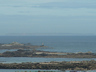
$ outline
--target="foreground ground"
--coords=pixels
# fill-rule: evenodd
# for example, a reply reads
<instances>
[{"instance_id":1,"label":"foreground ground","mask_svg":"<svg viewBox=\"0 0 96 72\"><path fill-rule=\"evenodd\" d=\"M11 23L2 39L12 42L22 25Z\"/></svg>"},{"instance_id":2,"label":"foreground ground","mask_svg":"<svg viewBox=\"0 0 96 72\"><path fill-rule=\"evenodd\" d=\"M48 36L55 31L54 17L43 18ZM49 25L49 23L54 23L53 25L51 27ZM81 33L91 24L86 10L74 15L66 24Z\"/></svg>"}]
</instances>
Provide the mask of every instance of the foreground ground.
<instances>
[{"instance_id":1,"label":"foreground ground","mask_svg":"<svg viewBox=\"0 0 96 72\"><path fill-rule=\"evenodd\" d=\"M95 70L96 68L96 61L92 60L90 61L74 61L66 62L68 61L58 62L47 62L33 63L28 62L26 63L6 63L8 64L4 63L0 63L0 69L52 69L65 70Z\"/></svg>"}]
</instances>

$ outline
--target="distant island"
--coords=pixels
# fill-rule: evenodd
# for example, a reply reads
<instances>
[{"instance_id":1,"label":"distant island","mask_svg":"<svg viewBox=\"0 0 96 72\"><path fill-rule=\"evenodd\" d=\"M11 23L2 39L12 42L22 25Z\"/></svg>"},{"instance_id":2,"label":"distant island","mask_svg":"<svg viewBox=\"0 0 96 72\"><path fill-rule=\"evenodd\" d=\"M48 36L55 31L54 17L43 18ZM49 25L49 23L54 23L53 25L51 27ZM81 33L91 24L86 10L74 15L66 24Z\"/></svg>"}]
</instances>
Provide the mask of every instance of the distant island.
<instances>
[{"instance_id":1,"label":"distant island","mask_svg":"<svg viewBox=\"0 0 96 72\"><path fill-rule=\"evenodd\" d=\"M11 42L13 43L5 44L0 44L0 49L32 49L42 47L47 47L43 45L45 44L37 45L31 45L30 43L24 44L23 44L16 42Z\"/></svg>"},{"instance_id":2,"label":"distant island","mask_svg":"<svg viewBox=\"0 0 96 72\"><path fill-rule=\"evenodd\" d=\"M1 53L0 52L0 57L38 57L51 58L96 58L96 54L94 53L89 52L81 53L83 52L73 53L59 52L55 52L43 51L34 49L32 50L28 49L30 50L19 49L16 51L8 51Z\"/></svg>"},{"instance_id":3,"label":"distant island","mask_svg":"<svg viewBox=\"0 0 96 72\"><path fill-rule=\"evenodd\" d=\"M22 44L17 42L11 42L13 43L5 44L0 44L0 49L17 49L17 51L8 51L1 53L0 52L0 57L38 57L53 58L96 58L96 53L88 52L83 53L83 52L72 53L62 52L52 52L40 50L37 50L37 48L43 47L41 48L46 47L48 46L44 46L43 42L41 45L31 45L30 43L26 44Z\"/></svg>"}]
</instances>

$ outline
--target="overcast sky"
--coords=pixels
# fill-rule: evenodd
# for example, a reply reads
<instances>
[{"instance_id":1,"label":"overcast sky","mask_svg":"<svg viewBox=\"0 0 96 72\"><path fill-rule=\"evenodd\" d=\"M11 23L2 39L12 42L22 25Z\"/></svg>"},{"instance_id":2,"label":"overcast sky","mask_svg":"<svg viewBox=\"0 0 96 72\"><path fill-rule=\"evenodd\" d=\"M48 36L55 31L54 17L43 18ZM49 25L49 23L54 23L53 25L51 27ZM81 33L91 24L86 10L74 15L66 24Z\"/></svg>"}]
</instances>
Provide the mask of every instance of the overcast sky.
<instances>
[{"instance_id":1,"label":"overcast sky","mask_svg":"<svg viewBox=\"0 0 96 72\"><path fill-rule=\"evenodd\" d=\"M0 0L0 35L96 35L96 0Z\"/></svg>"}]
</instances>

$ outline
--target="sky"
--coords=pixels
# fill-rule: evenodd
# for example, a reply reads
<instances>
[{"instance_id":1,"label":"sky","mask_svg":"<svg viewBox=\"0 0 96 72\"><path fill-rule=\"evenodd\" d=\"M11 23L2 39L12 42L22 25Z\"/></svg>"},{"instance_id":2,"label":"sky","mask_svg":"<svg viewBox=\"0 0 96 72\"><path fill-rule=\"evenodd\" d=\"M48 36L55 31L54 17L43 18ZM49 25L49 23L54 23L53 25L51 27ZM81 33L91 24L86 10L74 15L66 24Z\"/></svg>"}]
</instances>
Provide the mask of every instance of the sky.
<instances>
[{"instance_id":1,"label":"sky","mask_svg":"<svg viewBox=\"0 0 96 72\"><path fill-rule=\"evenodd\" d=\"M17 35L24 36L32 36L37 35L35 36L48 35L57 35L61 36L66 35L81 35L79 36L86 35L96 35L96 0L0 0L0 36L4 35L5 36L13 36Z\"/></svg>"}]
</instances>

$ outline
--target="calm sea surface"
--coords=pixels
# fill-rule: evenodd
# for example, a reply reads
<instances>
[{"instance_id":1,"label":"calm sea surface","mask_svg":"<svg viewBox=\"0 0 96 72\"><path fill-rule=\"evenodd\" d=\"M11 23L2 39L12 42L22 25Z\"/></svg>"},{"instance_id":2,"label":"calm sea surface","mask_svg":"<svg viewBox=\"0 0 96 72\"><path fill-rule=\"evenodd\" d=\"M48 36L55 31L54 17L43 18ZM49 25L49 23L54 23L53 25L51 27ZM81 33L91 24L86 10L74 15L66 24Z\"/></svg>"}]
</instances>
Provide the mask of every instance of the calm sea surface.
<instances>
[{"instance_id":1,"label":"calm sea surface","mask_svg":"<svg viewBox=\"0 0 96 72\"><path fill-rule=\"evenodd\" d=\"M46 48L39 48L39 50L49 51L58 52L86 52L90 51L96 53L96 36L0 36L0 43L8 43L17 42L26 44L27 43L31 43L33 45L41 45L43 42L45 46L49 46ZM4 58L6 57L0 57L0 62L10 63L11 62L42 62L57 61L77 61L88 60L92 60L92 59L96 60L96 58L69 58L71 59L67 58L35 58L19 57L10 57L12 58L8 57ZM6 50L0 50L0 53L5 52ZM14 51L15 50L9 50L7 49L7 51Z\"/></svg>"},{"instance_id":2,"label":"calm sea surface","mask_svg":"<svg viewBox=\"0 0 96 72\"><path fill-rule=\"evenodd\" d=\"M96 51L96 36L0 36L0 43L9 43L13 42L26 43L31 43L33 45L41 45L43 42L45 46L49 46L48 47L47 49L41 49L44 50L48 51L63 52L86 52L90 51L95 53Z\"/></svg>"},{"instance_id":3,"label":"calm sea surface","mask_svg":"<svg viewBox=\"0 0 96 72\"><path fill-rule=\"evenodd\" d=\"M96 36L0 36L0 43L10 43L14 42L25 43L23 44L27 43L31 43L33 45L41 45L43 42L45 46L48 46L48 48L39 48L39 50L49 51L56 52L86 52L90 51L96 53ZM92 60L92 59L96 60L96 58L39 58L23 57L0 57L0 62L3 63L11 63L18 62L16 63L25 62L42 62L57 61L77 61L88 60ZM1 69L0 72L14 72L18 70L14 70L10 69L12 70L8 69L10 70ZM0 50L0 53L7 51L5 50ZM86 71L89 72L96 72L96 71ZM11 51L15 51L13 50L8 50ZM68 72L70 71L65 71ZM29 69L28 71L30 71Z\"/></svg>"},{"instance_id":4,"label":"calm sea surface","mask_svg":"<svg viewBox=\"0 0 96 72\"><path fill-rule=\"evenodd\" d=\"M46 72L44 71L49 72L47 71L54 72L71 72L68 70L64 71L56 70L37 70L25 69L0 69L0 72L36 72L41 71L42 72L42 71ZM79 72L96 72L96 70L89 70L87 71L76 71Z\"/></svg>"}]
</instances>

